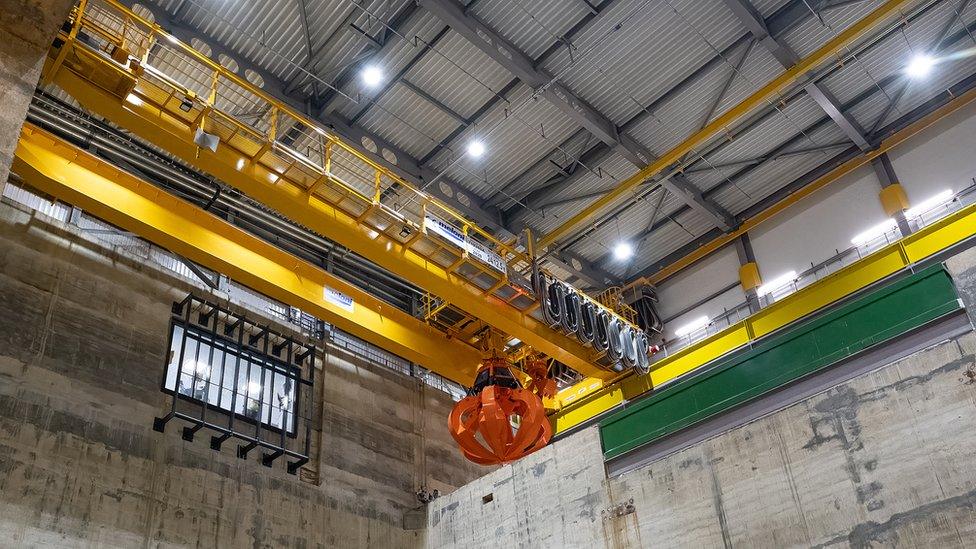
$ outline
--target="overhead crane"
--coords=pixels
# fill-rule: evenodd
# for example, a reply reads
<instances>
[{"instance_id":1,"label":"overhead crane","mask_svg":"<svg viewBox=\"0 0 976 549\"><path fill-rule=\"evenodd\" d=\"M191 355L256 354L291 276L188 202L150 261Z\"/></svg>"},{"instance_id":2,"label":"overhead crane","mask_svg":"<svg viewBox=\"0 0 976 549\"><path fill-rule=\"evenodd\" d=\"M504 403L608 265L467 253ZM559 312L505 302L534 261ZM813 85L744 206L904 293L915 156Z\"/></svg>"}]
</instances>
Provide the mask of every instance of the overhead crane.
<instances>
[{"instance_id":1,"label":"overhead crane","mask_svg":"<svg viewBox=\"0 0 976 549\"><path fill-rule=\"evenodd\" d=\"M758 317L655 363L650 373L612 370L591 339L573 337L584 332L579 312L554 316L546 305L563 303L566 287L542 275L560 298L546 301L547 289L522 277L534 265L530 238L527 252L510 242L501 242L444 205L379 166L313 122L191 48L169 37L166 30L142 19L114 0L82 1L52 50L42 77L75 97L82 105L205 172L210 173L309 228L436 295L428 305L428 321L445 309L462 317L455 326L439 323L440 331L403 312L384 311L384 305L339 280L328 279L304 266L272 261L266 269L242 272L172 226L146 224L136 218L144 214L159 222L165 210L179 212L178 220L194 217L164 198L155 211L144 194L135 211L114 196L137 196L150 188L127 181L130 190L105 193L105 181L118 177L105 166L94 168L79 150L70 152L35 128L27 127L16 161L35 187L86 205L94 212L150 238L284 301L299 304L356 335L468 385L481 355L471 344L487 325L568 365L588 377L581 383L557 394L551 403L562 410L552 417L556 431L562 431L702 365L712 358L792 321L884 275L853 269L829 280L830 287L811 302L813 287ZM463 447L487 409L508 410L486 426L507 425L519 399L503 402L507 380L506 368L494 355L480 361L477 404L470 400L451 428ZM720 119L727 125L776 93L888 18L903 2L889 1ZM331 285L349 292L374 318L344 319L309 296ZM972 234L970 210L932 229L936 248ZM468 452L481 455L519 456L519 436ZM524 384L534 395L552 396L552 387L542 391L537 368ZM553 431L531 422L534 442L546 442ZM549 246L575 223L576 217L541 240ZM243 103L256 115L246 120L228 109ZM634 178L665 169L667 155ZM897 251L906 262L908 246L922 246L920 235ZM265 257L274 254L251 241L245 247ZM681 145L688 147L708 138L704 130ZM207 224L186 225L206 235ZM758 324L778 313L769 328ZM312 294L301 285L311 281ZM585 306L593 300L579 295ZM303 280L295 286L291 275Z\"/></svg>"},{"instance_id":2,"label":"overhead crane","mask_svg":"<svg viewBox=\"0 0 976 549\"><path fill-rule=\"evenodd\" d=\"M428 194L416 188L313 121L114 0L81 0L55 41L42 72L42 83L54 83L86 108L305 227L430 293L423 321L394 308L336 278L273 247L36 128L27 125L18 150L17 167L30 185L87 209L109 221L287 303L301 307L351 333L472 388L451 417L451 431L468 457L483 464L513 460L546 444L553 432L544 413L543 398L551 402L556 385L549 377L549 357L592 379L611 379L630 367L646 372L652 350L645 333L610 304L604 304L546 273L534 259L531 233L522 245L497 239ZM519 373L509 368L517 357L505 355L498 337L522 342L518 355L525 365ZM491 448L482 447L473 433L481 433ZM519 416L518 429L511 431L513 416ZM343 298L329 300L330 291Z\"/></svg>"},{"instance_id":3,"label":"overhead crane","mask_svg":"<svg viewBox=\"0 0 976 549\"><path fill-rule=\"evenodd\" d=\"M466 340L477 337L476 329L487 325L588 376L604 379L615 375L600 353L564 330L556 329L542 315L531 281L520 273L530 272L534 260L512 242L501 242L445 205L396 176L314 122L201 53L171 37L166 30L142 18L114 0L82 2L73 12L71 25L63 28L43 70L42 80L56 84L87 108L204 172L214 176L313 231L349 249L411 283L423 288L465 314L454 335ZM633 326L612 310L600 309L623 326ZM578 291L581 301L602 307ZM232 112L244 105L250 116Z\"/></svg>"}]
</instances>

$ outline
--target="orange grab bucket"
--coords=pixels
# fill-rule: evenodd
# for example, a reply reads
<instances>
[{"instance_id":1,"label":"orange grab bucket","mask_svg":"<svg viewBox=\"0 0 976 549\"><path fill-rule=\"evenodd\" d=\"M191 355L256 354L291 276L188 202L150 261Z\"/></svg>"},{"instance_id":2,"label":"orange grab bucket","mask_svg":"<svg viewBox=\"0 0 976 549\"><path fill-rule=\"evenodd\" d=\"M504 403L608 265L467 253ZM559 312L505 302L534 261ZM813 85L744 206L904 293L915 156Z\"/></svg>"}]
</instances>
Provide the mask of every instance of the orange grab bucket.
<instances>
[{"instance_id":1,"label":"orange grab bucket","mask_svg":"<svg viewBox=\"0 0 976 549\"><path fill-rule=\"evenodd\" d=\"M547 445L553 434L551 425L546 415L541 397L532 390L523 388L511 372L504 358L491 357L485 360L481 367L471 394L457 403L449 416L450 431L466 458L476 463L487 465L500 464L514 461ZM540 381L534 379L533 387L541 393L550 388L544 379Z\"/></svg>"}]
</instances>

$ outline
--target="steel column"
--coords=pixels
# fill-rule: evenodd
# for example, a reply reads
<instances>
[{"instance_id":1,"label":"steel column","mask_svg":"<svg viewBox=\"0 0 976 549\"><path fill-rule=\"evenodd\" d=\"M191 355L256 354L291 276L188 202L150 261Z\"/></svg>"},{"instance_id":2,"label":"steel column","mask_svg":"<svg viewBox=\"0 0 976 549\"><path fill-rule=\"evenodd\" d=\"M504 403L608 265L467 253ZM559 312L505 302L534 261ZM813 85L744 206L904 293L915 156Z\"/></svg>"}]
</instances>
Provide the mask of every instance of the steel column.
<instances>
[{"instance_id":1,"label":"steel column","mask_svg":"<svg viewBox=\"0 0 976 549\"><path fill-rule=\"evenodd\" d=\"M894 186L898 186L899 182L893 166L886 152L870 161L877 176L882 189L884 189ZM907 236L911 234L911 228L906 218L904 210L894 212L894 218L898 224L899 230L902 236ZM904 195L903 191L899 191L901 198L904 199Z\"/></svg>"}]
</instances>

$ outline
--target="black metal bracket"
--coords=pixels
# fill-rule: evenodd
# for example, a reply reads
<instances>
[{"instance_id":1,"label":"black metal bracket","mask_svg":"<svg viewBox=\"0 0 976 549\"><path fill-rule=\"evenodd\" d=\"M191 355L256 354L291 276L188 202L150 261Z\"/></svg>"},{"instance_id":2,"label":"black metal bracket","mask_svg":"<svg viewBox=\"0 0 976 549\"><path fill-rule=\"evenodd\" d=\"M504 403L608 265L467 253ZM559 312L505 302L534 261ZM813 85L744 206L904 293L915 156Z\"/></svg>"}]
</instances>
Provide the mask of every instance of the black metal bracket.
<instances>
[{"instance_id":1,"label":"black metal bracket","mask_svg":"<svg viewBox=\"0 0 976 549\"><path fill-rule=\"evenodd\" d=\"M245 318L244 316L239 316L236 321L230 324L226 324L224 328L224 335L229 336L237 329L242 326L243 322L244 322Z\"/></svg>"},{"instance_id":2,"label":"black metal bracket","mask_svg":"<svg viewBox=\"0 0 976 549\"><path fill-rule=\"evenodd\" d=\"M297 474L297 471L304 465L309 462L309 458L302 458L297 460L288 462L287 467L287 472L292 475Z\"/></svg>"},{"instance_id":3,"label":"black metal bracket","mask_svg":"<svg viewBox=\"0 0 976 549\"><path fill-rule=\"evenodd\" d=\"M153 423L153 430L164 434L166 425L175 415L171 413L165 416L161 417L155 417Z\"/></svg>"},{"instance_id":4,"label":"black metal bracket","mask_svg":"<svg viewBox=\"0 0 976 549\"><path fill-rule=\"evenodd\" d=\"M239 445L237 449L237 457L241 459L246 459L248 454L252 449L256 448L258 444L256 442L252 442L245 445Z\"/></svg>"},{"instance_id":5,"label":"black metal bracket","mask_svg":"<svg viewBox=\"0 0 976 549\"><path fill-rule=\"evenodd\" d=\"M191 426L185 426L182 431L182 439L186 441L192 442L194 438L195 433L205 426L201 423Z\"/></svg>"},{"instance_id":6,"label":"black metal bracket","mask_svg":"<svg viewBox=\"0 0 976 549\"><path fill-rule=\"evenodd\" d=\"M210 445L211 449L216 451L220 451L222 444L232 436L229 434L224 434L220 435L215 435L211 437Z\"/></svg>"},{"instance_id":7,"label":"black metal bracket","mask_svg":"<svg viewBox=\"0 0 976 549\"><path fill-rule=\"evenodd\" d=\"M262 327L258 333L253 335L250 335L248 339L248 345L253 347L263 338L267 338L269 334L269 329L266 327Z\"/></svg>"},{"instance_id":8,"label":"black metal bracket","mask_svg":"<svg viewBox=\"0 0 976 549\"><path fill-rule=\"evenodd\" d=\"M305 351L302 352L296 355L295 362L300 365L303 364L306 359L314 356L314 347L306 347Z\"/></svg>"},{"instance_id":9,"label":"black metal bracket","mask_svg":"<svg viewBox=\"0 0 976 549\"><path fill-rule=\"evenodd\" d=\"M274 461L281 456L284 455L284 451L280 449L272 452L267 452L263 453L261 461L264 466L268 467L272 467Z\"/></svg>"}]
</instances>

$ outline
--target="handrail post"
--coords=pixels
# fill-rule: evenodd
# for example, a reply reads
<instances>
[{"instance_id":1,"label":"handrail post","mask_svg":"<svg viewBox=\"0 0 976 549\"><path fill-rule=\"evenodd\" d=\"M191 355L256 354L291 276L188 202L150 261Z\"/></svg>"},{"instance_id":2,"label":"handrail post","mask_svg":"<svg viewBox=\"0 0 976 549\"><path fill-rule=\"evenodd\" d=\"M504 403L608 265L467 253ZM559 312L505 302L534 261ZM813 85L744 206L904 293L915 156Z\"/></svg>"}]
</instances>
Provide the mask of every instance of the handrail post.
<instances>
[{"instance_id":1,"label":"handrail post","mask_svg":"<svg viewBox=\"0 0 976 549\"><path fill-rule=\"evenodd\" d=\"M277 106L272 106L270 113L270 117L271 117L269 125L268 138L269 142L274 142L277 138L278 121L279 115L279 110Z\"/></svg>"},{"instance_id":2,"label":"handrail post","mask_svg":"<svg viewBox=\"0 0 976 549\"><path fill-rule=\"evenodd\" d=\"M331 169L332 163L333 149L334 141L328 140L324 148L324 174L326 177L331 176L332 171Z\"/></svg>"},{"instance_id":3,"label":"handrail post","mask_svg":"<svg viewBox=\"0 0 976 549\"><path fill-rule=\"evenodd\" d=\"M75 17L68 35L68 39L62 44L58 54L50 69L45 74L40 84L45 85L50 84L56 74L66 58L70 47L72 47L74 42L81 27L85 11L87 7L87 0L81 0L75 10Z\"/></svg>"}]
</instances>

